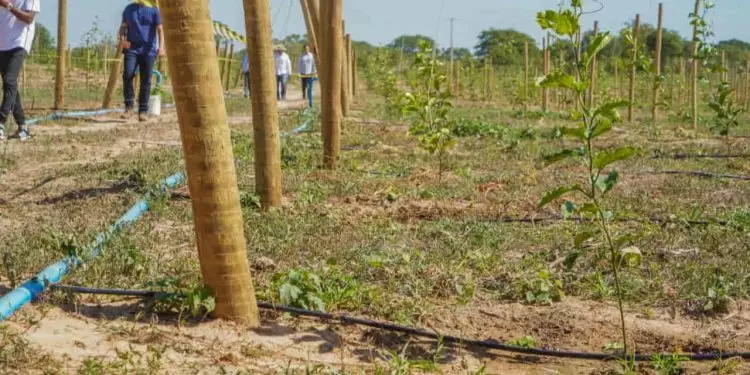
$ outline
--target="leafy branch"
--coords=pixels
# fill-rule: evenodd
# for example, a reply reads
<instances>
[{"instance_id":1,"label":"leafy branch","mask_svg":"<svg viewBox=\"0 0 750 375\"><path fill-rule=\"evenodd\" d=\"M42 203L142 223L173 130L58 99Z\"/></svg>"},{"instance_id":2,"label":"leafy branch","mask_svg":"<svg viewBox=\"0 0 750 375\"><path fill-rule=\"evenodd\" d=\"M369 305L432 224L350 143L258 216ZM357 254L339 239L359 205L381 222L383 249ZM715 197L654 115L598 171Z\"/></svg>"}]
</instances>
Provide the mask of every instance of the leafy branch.
<instances>
[{"instance_id":1,"label":"leafy branch","mask_svg":"<svg viewBox=\"0 0 750 375\"><path fill-rule=\"evenodd\" d=\"M619 181L619 173L611 168L614 164L632 157L639 151L634 147L614 148L598 148L595 141L611 130L614 123L622 121L618 110L628 105L628 101L612 101L603 103L597 107L590 106L585 99L585 94L590 84L588 80L593 58L613 40L609 32L600 32L593 36L585 51L581 55L576 54L575 71L574 75L561 71L556 71L538 79L537 84L542 87L563 89L572 91L582 110L573 113L573 117L579 120L579 126L562 128L561 133L580 142L580 147L562 150L554 154L545 156L545 160L549 164L568 159L578 160L586 169L586 174L581 178L582 183L560 187L544 195L538 205L545 206L557 200L572 196L582 197L583 202L576 203L566 199L562 205L563 215L570 216L575 214L593 219L594 227L575 236L575 247L580 247L583 242L594 237L603 237L606 249L609 253L609 266L614 278L620 315L623 349L627 356L627 333L624 315L621 273L623 267L637 265L640 261L641 251L629 245L633 236L617 234L611 224L616 214L608 209L607 198ZM537 22L543 29L554 32L558 37L570 39L572 45L577 51L581 46L579 31L580 18L584 13L583 0L570 0L568 6L563 5L559 10L548 10L537 14Z\"/></svg>"}]
</instances>

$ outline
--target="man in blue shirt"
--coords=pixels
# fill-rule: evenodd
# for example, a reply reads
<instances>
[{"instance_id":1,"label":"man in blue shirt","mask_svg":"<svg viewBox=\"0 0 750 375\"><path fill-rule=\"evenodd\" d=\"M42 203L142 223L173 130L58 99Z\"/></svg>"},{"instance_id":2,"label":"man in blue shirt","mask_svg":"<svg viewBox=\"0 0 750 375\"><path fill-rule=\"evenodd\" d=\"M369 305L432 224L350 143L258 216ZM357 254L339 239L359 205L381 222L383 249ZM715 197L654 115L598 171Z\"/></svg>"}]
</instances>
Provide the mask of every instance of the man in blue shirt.
<instances>
[{"instance_id":1,"label":"man in blue shirt","mask_svg":"<svg viewBox=\"0 0 750 375\"><path fill-rule=\"evenodd\" d=\"M138 97L139 122L147 121L148 104L150 97L152 73L156 56L164 56L164 37L160 12L153 0L136 0L125 8L119 33L124 49L124 92L125 110L127 116L133 110L135 97L133 79L138 68L140 73L140 91Z\"/></svg>"}]
</instances>

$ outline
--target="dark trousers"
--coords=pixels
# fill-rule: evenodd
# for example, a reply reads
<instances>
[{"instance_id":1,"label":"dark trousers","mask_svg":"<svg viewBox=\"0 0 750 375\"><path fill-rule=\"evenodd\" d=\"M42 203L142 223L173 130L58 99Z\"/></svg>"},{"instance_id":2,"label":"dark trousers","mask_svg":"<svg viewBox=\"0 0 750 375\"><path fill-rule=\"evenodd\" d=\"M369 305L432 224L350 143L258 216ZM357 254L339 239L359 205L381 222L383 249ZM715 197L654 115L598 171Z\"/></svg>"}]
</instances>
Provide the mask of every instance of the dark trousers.
<instances>
[{"instance_id":1,"label":"dark trousers","mask_svg":"<svg viewBox=\"0 0 750 375\"><path fill-rule=\"evenodd\" d=\"M301 79L303 100L307 98L308 93L311 92L312 83L313 83L312 77L304 77L302 78Z\"/></svg>"},{"instance_id":2,"label":"dark trousers","mask_svg":"<svg viewBox=\"0 0 750 375\"><path fill-rule=\"evenodd\" d=\"M244 96L246 97L250 97L251 93L250 88L250 73L248 72L243 72L244 82Z\"/></svg>"},{"instance_id":3,"label":"dark trousers","mask_svg":"<svg viewBox=\"0 0 750 375\"><path fill-rule=\"evenodd\" d=\"M132 110L134 106L134 100L135 94L133 80L138 69L140 76L140 85L138 99L138 109L139 113L146 113L148 110L148 104L150 97L152 74L155 60L155 56L151 56L147 54L141 55L129 52L124 56L124 71L123 76L124 98L126 110Z\"/></svg>"},{"instance_id":4,"label":"dark trousers","mask_svg":"<svg viewBox=\"0 0 750 375\"><path fill-rule=\"evenodd\" d=\"M3 81L3 98L0 107L0 129L4 129L8 116L12 113L17 124L21 127L25 125L25 119L24 112L19 91L18 80L26 54L25 50L21 47L7 51L0 51L0 75Z\"/></svg>"},{"instance_id":5,"label":"dark trousers","mask_svg":"<svg viewBox=\"0 0 750 375\"><path fill-rule=\"evenodd\" d=\"M277 100L286 100L287 86L289 75L277 75Z\"/></svg>"}]
</instances>

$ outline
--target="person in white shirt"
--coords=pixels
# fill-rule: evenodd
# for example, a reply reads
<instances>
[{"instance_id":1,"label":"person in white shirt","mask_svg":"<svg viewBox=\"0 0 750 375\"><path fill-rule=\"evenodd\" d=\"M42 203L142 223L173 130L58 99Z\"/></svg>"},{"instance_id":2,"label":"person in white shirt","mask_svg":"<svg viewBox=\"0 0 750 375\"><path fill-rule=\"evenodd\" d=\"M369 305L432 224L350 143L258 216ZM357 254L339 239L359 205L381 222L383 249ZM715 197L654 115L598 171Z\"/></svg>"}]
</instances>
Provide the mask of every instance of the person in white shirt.
<instances>
[{"instance_id":1,"label":"person in white shirt","mask_svg":"<svg viewBox=\"0 0 750 375\"><path fill-rule=\"evenodd\" d=\"M314 81L312 76L316 74L316 66L314 57L310 50L310 46L305 45L303 54L300 56L298 64L298 72L301 76L302 92L303 101L309 95L312 99L312 85Z\"/></svg>"},{"instance_id":2,"label":"person in white shirt","mask_svg":"<svg viewBox=\"0 0 750 375\"><path fill-rule=\"evenodd\" d=\"M292 65L291 60L285 51L287 51L285 47L280 45L275 48L275 68L277 80L277 100L286 100L287 86L289 77L292 72Z\"/></svg>"},{"instance_id":3,"label":"person in white shirt","mask_svg":"<svg viewBox=\"0 0 750 375\"><path fill-rule=\"evenodd\" d=\"M241 70L244 80L244 97L249 99L250 95L250 83L249 62L249 58L248 53L246 50L241 64Z\"/></svg>"},{"instance_id":4,"label":"person in white shirt","mask_svg":"<svg viewBox=\"0 0 750 375\"><path fill-rule=\"evenodd\" d=\"M25 140L31 136L25 124L25 117L21 99L18 89L18 80L26 55L30 52L35 34L35 19L40 10L40 0L0 0L0 75L3 81L3 98L0 107L0 141L6 138L5 127L8 117L12 114L18 126L18 131L10 137Z\"/></svg>"}]
</instances>

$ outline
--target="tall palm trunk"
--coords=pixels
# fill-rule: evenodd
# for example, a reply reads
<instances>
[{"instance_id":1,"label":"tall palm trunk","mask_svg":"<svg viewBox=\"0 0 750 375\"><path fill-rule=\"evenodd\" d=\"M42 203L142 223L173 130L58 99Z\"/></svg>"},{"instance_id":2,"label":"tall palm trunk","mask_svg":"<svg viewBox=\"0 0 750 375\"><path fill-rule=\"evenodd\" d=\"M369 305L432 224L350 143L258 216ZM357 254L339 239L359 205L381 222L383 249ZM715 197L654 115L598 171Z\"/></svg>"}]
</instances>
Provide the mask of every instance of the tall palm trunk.
<instances>
[{"instance_id":1,"label":"tall palm trunk","mask_svg":"<svg viewBox=\"0 0 750 375\"><path fill-rule=\"evenodd\" d=\"M343 47L344 41L343 37L342 12L342 0L326 0L320 2L320 21L322 34L321 39L324 50L323 65L322 69L324 82L321 101L322 109L322 120L324 151L324 163L327 169L335 169L340 155L341 104L343 87L342 81Z\"/></svg>"},{"instance_id":2,"label":"tall palm trunk","mask_svg":"<svg viewBox=\"0 0 750 375\"><path fill-rule=\"evenodd\" d=\"M242 217L230 136L217 59L214 48L213 28L207 0L161 0L167 52L179 122L192 205L199 256L204 282L212 291L216 299L215 316L245 323L252 326L258 326L258 313L245 246Z\"/></svg>"},{"instance_id":3,"label":"tall palm trunk","mask_svg":"<svg viewBox=\"0 0 750 375\"><path fill-rule=\"evenodd\" d=\"M244 0L247 42L247 50L252 66L250 70L252 110L255 148L255 169L256 189L261 198L263 208L280 207L282 194L281 157L277 110L276 83L274 68L269 0Z\"/></svg>"}]
</instances>

